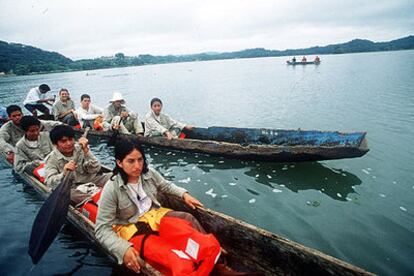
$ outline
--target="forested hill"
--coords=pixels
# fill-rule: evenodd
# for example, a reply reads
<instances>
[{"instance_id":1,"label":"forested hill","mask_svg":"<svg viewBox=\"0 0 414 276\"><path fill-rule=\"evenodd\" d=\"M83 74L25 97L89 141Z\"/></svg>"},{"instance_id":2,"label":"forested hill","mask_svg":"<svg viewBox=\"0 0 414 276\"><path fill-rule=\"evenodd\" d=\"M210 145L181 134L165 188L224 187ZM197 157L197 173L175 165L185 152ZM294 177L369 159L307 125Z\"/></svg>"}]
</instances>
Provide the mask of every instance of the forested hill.
<instances>
[{"instance_id":1,"label":"forested hill","mask_svg":"<svg viewBox=\"0 0 414 276\"><path fill-rule=\"evenodd\" d=\"M113 56L73 61L58 53L45 51L31 46L0 41L0 72L20 75L25 74L64 71L86 70L119 67L134 66L149 64L154 64L180 62L211 60L264 57L289 56L336 54L382 51L388 51L414 49L414 36L409 36L403 38L387 42L374 42L367 40L356 39L345 43L322 46L317 46L303 49L273 50L269 50L262 48L248 49L240 51L219 53L215 52L211 53L204 53L188 55L178 55L156 56L147 54L128 57L122 53L118 53Z\"/></svg>"},{"instance_id":2,"label":"forested hill","mask_svg":"<svg viewBox=\"0 0 414 276\"><path fill-rule=\"evenodd\" d=\"M66 70L73 61L70 59L58 53L45 51L31 46L21 44L11 43L0 41L0 72L11 73L18 74L18 75L36 72L45 72Z\"/></svg>"}]
</instances>

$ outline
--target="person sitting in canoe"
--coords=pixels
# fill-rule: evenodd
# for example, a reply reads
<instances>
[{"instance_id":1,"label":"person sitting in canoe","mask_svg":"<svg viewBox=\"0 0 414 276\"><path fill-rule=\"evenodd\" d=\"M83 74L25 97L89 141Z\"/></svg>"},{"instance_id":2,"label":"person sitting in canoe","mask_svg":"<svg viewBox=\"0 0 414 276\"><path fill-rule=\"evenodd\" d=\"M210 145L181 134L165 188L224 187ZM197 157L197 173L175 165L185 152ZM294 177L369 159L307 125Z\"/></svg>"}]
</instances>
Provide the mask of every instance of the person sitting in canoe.
<instances>
[{"instance_id":1,"label":"person sitting in canoe","mask_svg":"<svg viewBox=\"0 0 414 276\"><path fill-rule=\"evenodd\" d=\"M307 62L307 60L305 56L304 55L301 61L302 62Z\"/></svg>"},{"instance_id":2,"label":"person sitting in canoe","mask_svg":"<svg viewBox=\"0 0 414 276\"><path fill-rule=\"evenodd\" d=\"M79 190L78 186L82 184L92 183L99 187L102 187L108 179L109 175L100 173L101 167L101 162L89 151L88 141L85 137L81 137L78 141L79 144L75 144L75 133L72 127L65 125L60 125L53 128L50 133L50 140L55 147L51 153L45 158L45 182L47 186L53 189L57 187L62 181L65 175L69 173L69 171L75 171L71 192L71 203L75 205L79 204L89 197L89 195L83 191Z\"/></svg>"},{"instance_id":3,"label":"person sitting in canoe","mask_svg":"<svg viewBox=\"0 0 414 276\"><path fill-rule=\"evenodd\" d=\"M123 98L121 93L115 92L113 95L109 105L105 108L104 113L104 122L110 125L112 130L118 130L122 133L127 134L134 134L142 136L144 132L142 125L138 118L138 115L131 112L125 105L125 101Z\"/></svg>"},{"instance_id":4,"label":"person sitting in canoe","mask_svg":"<svg viewBox=\"0 0 414 276\"><path fill-rule=\"evenodd\" d=\"M165 136L169 140L173 139L178 137L184 128L189 130L193 129L193 126L182 123L175 120L168 115L161 112L162 108L162 101L158 98L153 98L150 103L151 109L146 115L145 120L145 136L153 137L156 136Z\"/></svg>"},{"instance_id":5,"label":"person sitting in canoe","mask_svg":"<svg viewBox=\"0 0 414 276\"><path fill-rule=\"evenodd\" d=\"M292 63L296 63L296 57L293 57L292 59Z\"/></svg>"},{"instance_id":6,"label":"person sitting in canoe","mask_svg":"<svg viewBox=\"0 0 414 276\"><path fill-rule=\"evenodd\" d=\"M20 122L20 127L24 130L25 134L16 144L16 152L14 162L14 167L17 173L21 173L26 172L32 174L35 169L41 165L47 155L53 150L53 146L50 140L49 136L49 132L40 132L41 123L36 117L32 116L23 116Z\"/></svg>"},{"instance_id":7,"label":"person sitting in canoe","mask_svg":"<svg viewBox=\"0 0 414 276\"><path fill-rule=\"evenodd\" d=\"M321 61L320 60L319 56L316 56L314 61L317 63Z\"/></svg>"},{"instance_id":8,"label":"person sitting in canoe","mask_svg":"<svg viewBox=\"0 0 414 276\"><path fill-rule=\"evenodd\" d=\"M88 94L85 94L81 95L81 103L80 107L76 110L76 113L78 117L79 122L82 128L91 127L89 128L94 128L94 124L95 120L99 117L103 117L103 109L95 105L91 104L91 99L89 95Z\"/></svg>"},{"instance_id":9,"label":"person sitting in canoe","mask_svg":"<svg viewBox=\"0 0 414 276\"><path fill-rule=\"evenodd\" d=\"M25 131L21 128L20 123L23 115L22 110L19 106L15 105L11 105L7 107L7 113L10 120L6 123L0 128L0 152L6 155L6 159L12 164L14 163L14 156L16 143L25 135ZM41 120L41 129L48 130L61 123L53 121L45 121Z\"/></svg>"},{"instance_id":10,"label":"person sitting in canoe","mask_svg":"<svg viewBox=\"0 0 414 276\"><path fill-rule=\"evenodd\" d=\"M71 126L74 126L78 124L77 115L75 110L75 106L73 100L70 99L70 95L68 90L64 88L63 88L59 91L59 95L60 99L53 105L52 112L54 117L56 121L60 121Z\"/></svg>"},{"instance_id":11,"label":"person sitting in canoe","mask_svg":"<svg viewBox=\"0 0 414 276\"><path fill-rule=\"evenodd\" d=\"M194 209L202 205L197 199L190 195L188 191L166 180L155 170L149 167L143 150L137 141L130 139L120 139L115 146L115 166L112 176L103 189L99 202L98 212L95 230L96 237L103 246L116 257L118 264L123 264L130 269L138 273L140 269L139 256L149 262L158 264L169 269L172 275L209 275L220 253L220 245L213 235L207 235L197 220L189 213L175 211L162 207L158 200L160 192L164 196L181 198L190 208ZM192 241L188 240L188 235L183 233L190 233ZM152 235L153 231L158 231L158 235ZM194 248L193 254L190 252Z\"/></svg>"},{"instance_id":12,"label":"person sitting in canoe","mask_svg":"<svg viewBox=\"0 0 414 276\"><path fill-rule=\"evenodd\" d=\"M29 90L28 94L23 102L24 107L34 116L37 117L37 111L39 111L43 113L46 117L49 117L50 113L50 111L48 107L43 104L46 104L51 105L55 101L54 97L50 98L47 98L46 93L50 91L50 87L46 84L42 84L38 87L35 87Z\"/></svg>"}]
</instances>

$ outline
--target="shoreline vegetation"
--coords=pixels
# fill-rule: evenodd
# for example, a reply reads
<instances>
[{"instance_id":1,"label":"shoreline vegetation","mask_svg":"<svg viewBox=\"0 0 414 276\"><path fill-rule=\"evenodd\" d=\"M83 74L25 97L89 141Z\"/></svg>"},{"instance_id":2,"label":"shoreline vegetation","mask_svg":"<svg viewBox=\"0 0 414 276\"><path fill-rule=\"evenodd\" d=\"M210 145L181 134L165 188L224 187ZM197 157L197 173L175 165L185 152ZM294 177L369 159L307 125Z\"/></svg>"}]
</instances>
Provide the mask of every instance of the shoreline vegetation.
<instances>
[{"instance_id":1,"label":"shoreline vegetation","mask_svg":"<svg viewBox=\"0 0 414 276\"><path fill-rule=\"evenodd\" d=\"M340 54L373 52L407 50L414 49L414 34L406 37L386 42L374 42L369 40L355 39L345 43L322 46L317 46L301 49L271 50L260 48L249 49L232 52L213 52L185 55L174 55L156 56L148 54L144 54L135 56L126 56L122 53L118 53L113 56L88 59L72 60L56 52L45 51L31 46L20 44L0 41L0 77L23 75L45 74L52 73L66 72L124 67L186 62L234 59L291 56L316 55Z\"/></svg>"}]
</instances>

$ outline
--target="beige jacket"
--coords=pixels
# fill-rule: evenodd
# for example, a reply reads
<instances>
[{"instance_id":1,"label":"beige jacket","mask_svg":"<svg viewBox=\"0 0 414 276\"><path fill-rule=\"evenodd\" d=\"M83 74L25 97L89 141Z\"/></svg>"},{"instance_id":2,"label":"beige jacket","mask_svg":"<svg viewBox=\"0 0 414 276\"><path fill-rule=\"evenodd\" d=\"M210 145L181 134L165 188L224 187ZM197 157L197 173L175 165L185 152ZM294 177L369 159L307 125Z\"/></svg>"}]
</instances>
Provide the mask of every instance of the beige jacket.
<instances>
[{"instance_id":1,"label":"beige jacket","mask_svg":"<svg viewBox=\"0 0 414 276\"><path fill-rule=\"evenodd\" d=\"M95 182L98 177L97 175L101 168L100 161L92 154L90 150L85 156L80 145L75 145L73 156L69 157L65 156L61 153L56 148L46 157L45 162L45 184L53 189L57 187L63 179L63 168L65 164L71 160L77 160L77 167L74 173L74 180L73 182L76 187L79 184L84 183Z\"/></svg>"},{"instance_id":2,"label":"beige jacket","mask_svg":"<svg viewBox=\"0 0 414 276\"><path fill-rule=\"evenodd\" d=\"M157 136L162 135L167 131L169 131L174 128L178 128L181 130L187 125L185 124L175 120L168 115L161 112L159 116L156 116L154 112L152 110L146 114L145 119L145 132L144 136Z\"/></svg>"},{"instance_id":3,"label":"beige jacket","mask_svg":"<svg viewBox=\"0 0 414 276\"><path fill-rule=\"evenodd\" d=\"M119 264L122 264L124 255L126 251L132 244L126 240L122 239L112 229L112 224L122 224L137 223L139 216L139 212L137 206L132 199L134 196L123 181L120 175L116 175L108 181L104 187L100 199L95 231L96 237L117 259ZM144 191L151 200L156 208L162 207L157 199L157 193L162 193L174 196L182 197L186 190L164 179L158 172L149 167L149 171L141 176L141 183Z\"/></svg>"},{"instance_id":4,"label":"beige jacket","mask_svg":"<svg viewBox=\"0 0 414 276\"><path fill-rule=\"evenodd\" d=\"M129 110L125 105L121 105L120 109L116 110L113 104L111 102L104 110L104 121L109 124L114 125L117 120L121 114L121 112L125 111L129 113L128 117L122 120L122 125L121 130L124 126L126 130L122 132L124 133L129 134L135 134L144 133L144 130L140 121L137 114L134 113Z\"/></svg>"},{"instance_id":5,"label":"beige jacket","mask_svg":"<svg viewBox=\"0 0 414 276\"><path fill-rule=\"evenodd\" d=\"M15 125L12 121L10 121L6 123L0 128L0 151L5 152L11 151L15 152L15 147L18 141L23 137L25 133L24 132L20 127ZM50 131L53 127L57 125L62 124L61 122L51 121L40 120L41 122L41 130L44 131Z\"/></svg>"},{"instance_id":6,"label":"beige jacket","mask_svg":"<svg viewBox=\"0 0 414 276\"><path fill-rule=\"evenodd\" d=\"M61 120L64 118L59 118L60 115L72 109L75 110L75 106L74 102L70 99L68 99L66 103L63 103L63 102L59 100L56 102L54 104L52 108L52 113L56 122L57 120Z\"/></svg>"},{"instance_id":7,"label":"beige jacket","mask_svg":"<svg viewBox=\"0 0 414 276\"><path fill-rule=\"evenodd\" d=\"M26 167L31 165L38 166L53 149L53 146L50 140L49 136L49 132L41 132L37 141L39 143L35 148L30 145L25 137L23 137L17 142L16 147L16 152L14 162L14 168L18 173L22 173Z\"/></svg>"}]
</instances>

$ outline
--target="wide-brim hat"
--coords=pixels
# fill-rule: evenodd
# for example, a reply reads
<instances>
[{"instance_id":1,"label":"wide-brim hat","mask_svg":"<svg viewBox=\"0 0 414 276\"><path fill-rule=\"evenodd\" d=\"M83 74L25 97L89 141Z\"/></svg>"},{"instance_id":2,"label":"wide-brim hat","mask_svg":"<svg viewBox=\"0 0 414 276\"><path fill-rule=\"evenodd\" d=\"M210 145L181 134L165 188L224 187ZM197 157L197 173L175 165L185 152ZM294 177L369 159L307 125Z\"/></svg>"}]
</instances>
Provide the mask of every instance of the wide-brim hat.
<instances>
[{"instance_id":1,"label":"wide-brim hat","mask_svg":"<svg viewBox=\"0 0 414 276\"><path fill-rule=\"evenodd\" d=\"M114 92L112 96L112 97L109 102L111 103L117 101L121 101L123 105L125 103L125 99L124 101L122 94L119 92Z\"/></svg>"}]
</instances>

